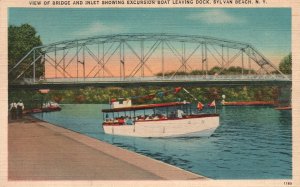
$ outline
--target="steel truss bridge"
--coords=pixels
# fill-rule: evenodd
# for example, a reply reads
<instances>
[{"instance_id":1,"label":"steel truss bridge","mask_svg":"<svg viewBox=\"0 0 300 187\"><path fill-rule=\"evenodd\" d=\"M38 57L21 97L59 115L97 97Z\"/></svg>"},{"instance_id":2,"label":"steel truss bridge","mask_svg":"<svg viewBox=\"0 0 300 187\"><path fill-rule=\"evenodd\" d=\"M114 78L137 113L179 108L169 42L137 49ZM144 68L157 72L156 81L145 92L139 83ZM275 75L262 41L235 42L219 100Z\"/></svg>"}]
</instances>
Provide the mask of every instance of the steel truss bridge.
<instances>
[{"instance_id":1,"label":"steel truss bridge","mask_svg":"<svg viewBox=\"0 0 300 187\"><path fill-rule=\"evenodd\" d=\"M63 41L32 48L22 59L9 69L9 74L15 74L14 80L9 81L10 87L24 87L29 86L34 87L61 86L76 85L80 86L87 85L110 86L127 86L133 83L138 83L142 85L148 83L160 85L181 84L224 85L247 85L251 84L264 85L282 85L291 84L291 76L283 74L278 68L251 44L211 37L191 35L159 34L126 34L106 35L74 40ZM227 70L232 66L240 67L238 74L230 75ZM212 76L209 72L210 69L216 66L218 67ZM38 68L43 68L42 75L37 73ZM186 73L192 73L197 72L192 75Z\"/></svg>"}]
</instances>

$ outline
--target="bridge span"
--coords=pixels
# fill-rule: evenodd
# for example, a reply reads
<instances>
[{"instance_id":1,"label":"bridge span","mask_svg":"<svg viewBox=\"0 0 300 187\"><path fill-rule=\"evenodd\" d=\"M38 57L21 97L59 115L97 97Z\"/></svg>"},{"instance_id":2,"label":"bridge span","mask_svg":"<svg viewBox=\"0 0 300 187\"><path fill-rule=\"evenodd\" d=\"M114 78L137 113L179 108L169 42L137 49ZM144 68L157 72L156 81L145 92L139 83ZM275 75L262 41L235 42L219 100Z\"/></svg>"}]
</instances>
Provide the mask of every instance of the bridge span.
<instances>
[{"instance_id":1,"label":"bridge span","mask_svg":"<svg viewBox=\"0 0 300 187\"><path fill-rule=\"evenodd\" d=\"M95 86L99 87L116 86L144 86L148 85L167 86L192 85L203 86L216 86L269 85L291 85L291 77L282 73L275 64L274 64L251 44L242 42L204 36L169 34L162 33L132 34L125 34L105 35L73 40L63 41L35 47L29 51L17 62L10 64L9 69L9 88L13 89L20 88L56 88Z\"/></svg>"},{"instance_id":2,"label":"bridge span","mask_svg":"<svg viewBox=\"0 0 300 187\"><path fill-rule=\"evenodd\" d=\"M291 86L291 76L287 76L283 79L282 76L274 76L265 75L257 76L249 75L241 77L234 75L209 75L205 76L201 75L189 75L183 76L178 75L173 77L163 77L159 76L147 77L121 78L120 77L100 78L57 78L47 79L36 81L32 79L26 79L20 84L9 84L10 89L16 89L20 88L25 89L46 89L44 88L53 89L80 88L92 86L97 87L126 87L149 86L220 86L224 87L243 86Z\"/></svg>"}]
</instances>

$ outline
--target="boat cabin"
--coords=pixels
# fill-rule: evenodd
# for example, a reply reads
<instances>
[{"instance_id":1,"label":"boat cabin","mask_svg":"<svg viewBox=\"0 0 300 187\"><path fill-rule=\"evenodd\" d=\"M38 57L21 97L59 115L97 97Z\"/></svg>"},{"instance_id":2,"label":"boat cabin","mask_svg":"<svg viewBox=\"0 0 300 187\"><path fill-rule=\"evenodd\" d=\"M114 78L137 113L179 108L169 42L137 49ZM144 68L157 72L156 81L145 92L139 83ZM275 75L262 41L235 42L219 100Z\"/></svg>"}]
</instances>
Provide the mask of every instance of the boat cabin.
<instances>
[{"instance_id":1,"label":"boat cabin","mask_svg":"<svg viewBox=\"0 0 300 187\"><path fill-rule=\"evenodd\" d=\"M137 122L149 121L168 120L172 120L190 118L199 117L200 115L195 108L193 108L191 103L186 101L182 102L178 102L162 103L157 104L137 105L132 106L130 101L131 106L127 106L119 108L120 104L112 104L113 108L109 109L103 109L102 111L103 113L104 125L133 125Z\"/></svg>"}]
</instances>

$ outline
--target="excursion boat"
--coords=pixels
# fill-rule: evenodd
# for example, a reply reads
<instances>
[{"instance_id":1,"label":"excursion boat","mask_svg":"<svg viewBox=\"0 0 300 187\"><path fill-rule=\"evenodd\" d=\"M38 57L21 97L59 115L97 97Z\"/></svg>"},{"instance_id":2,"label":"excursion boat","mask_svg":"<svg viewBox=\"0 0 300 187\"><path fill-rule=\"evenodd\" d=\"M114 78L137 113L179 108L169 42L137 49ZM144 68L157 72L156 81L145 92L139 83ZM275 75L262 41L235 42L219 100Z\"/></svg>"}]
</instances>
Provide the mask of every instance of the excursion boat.
<instances>
[{"instance_id":1,"label":"excursion boat","mask_svg":"<svg viewBox=\"0 0 300 187\"><path fill-rule=\"evenodd\" d=\"M107 134L124 136L143 137L202 137L202 136L206 137L211 136L219 125L219 114L215 113L199 113L192 108L192 104L188 102L175 102L155 104L139 105L132 105L130 100L121 102L116 101L111 104L111 109L102 109L104 119L103 126L104 132Z\"/></svg>"}]
</instances>

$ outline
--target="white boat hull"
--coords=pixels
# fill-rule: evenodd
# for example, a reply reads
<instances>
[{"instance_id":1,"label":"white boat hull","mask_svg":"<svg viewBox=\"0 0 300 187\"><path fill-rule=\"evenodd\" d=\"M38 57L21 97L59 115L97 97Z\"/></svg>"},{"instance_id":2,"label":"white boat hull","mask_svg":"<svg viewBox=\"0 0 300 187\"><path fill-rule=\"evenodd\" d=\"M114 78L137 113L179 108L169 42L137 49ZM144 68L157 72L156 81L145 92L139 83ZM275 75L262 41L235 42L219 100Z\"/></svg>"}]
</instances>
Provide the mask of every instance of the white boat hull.
<instances>
[{"instance_id":1,"label":"white boat hull","mask_svg":"<svg viewBox=\"0 0 300 187\"><path fill-rule=\"evenodd\" d=\"M154 121L156 120L148 121L139 121L135 122L135 125L103 125L104 132L107 134L124 136L143 137L188 137L193 136L202 137L202 136L206 137L211 136L216 129L219 125L219 116L211 116L209 117L193 118L189 118L169 120L162 120Z\"/></svg>"}]
</instances>

